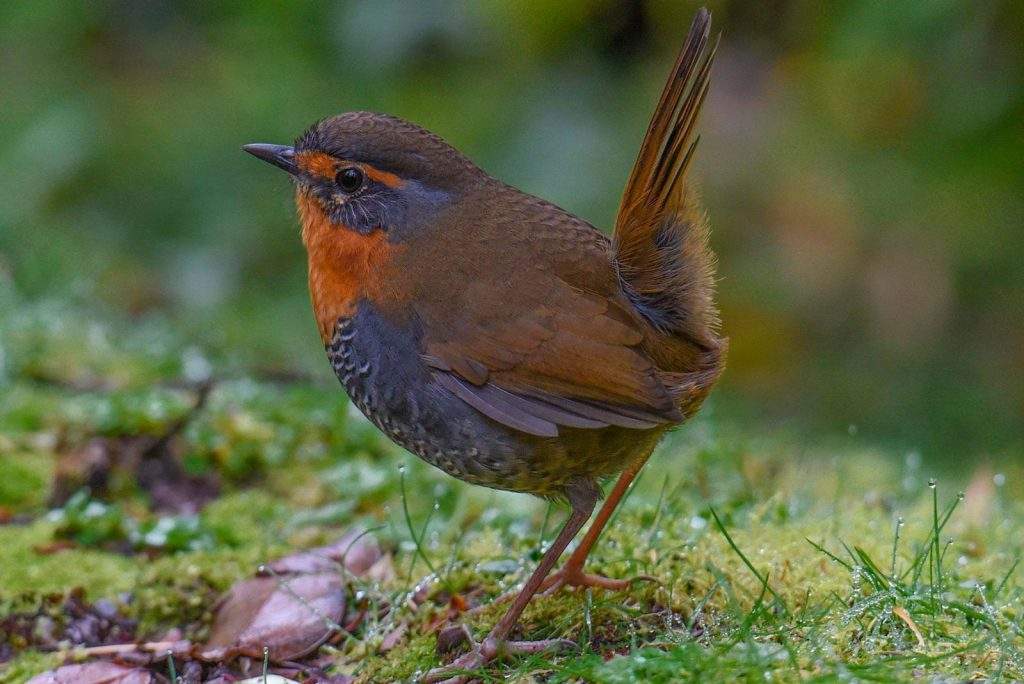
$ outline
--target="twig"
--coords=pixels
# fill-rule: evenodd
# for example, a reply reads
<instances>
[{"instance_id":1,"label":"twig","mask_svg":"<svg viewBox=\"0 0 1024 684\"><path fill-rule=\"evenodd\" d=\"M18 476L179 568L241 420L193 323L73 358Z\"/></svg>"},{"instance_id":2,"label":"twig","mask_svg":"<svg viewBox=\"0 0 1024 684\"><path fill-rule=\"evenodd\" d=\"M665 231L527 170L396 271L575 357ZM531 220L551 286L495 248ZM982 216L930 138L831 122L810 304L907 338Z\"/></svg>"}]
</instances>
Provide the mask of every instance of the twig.
<instances>
[{"instance_id":1,"label":"twig","mask_svg":"<svg viewBox=\"0 0 1024 684\"><path fill-rule=\"evenodd\" d=\"M214 384L214 380L207 380L194 385L194 390L196 394L196 398L192 406L185 414L171 424L168 428L143 450L141 455L143 459L160 458L164 447L187 426L204 407Z\"/></svg>"},{"instance_id":2,"label":"twig","mask_svg":"<svg viewBox=\"0 0 1024 684\"><path fill-rule=\"evenodd\" d=\"M163 641L136 643L114 644L91 647L65 649L59 652L66 655L71 654L82 657L95 656L117 655L134 652L158 652L172 650L174 646L185 643L179 639L175 641Z\"/></svg>"}]
</instances>

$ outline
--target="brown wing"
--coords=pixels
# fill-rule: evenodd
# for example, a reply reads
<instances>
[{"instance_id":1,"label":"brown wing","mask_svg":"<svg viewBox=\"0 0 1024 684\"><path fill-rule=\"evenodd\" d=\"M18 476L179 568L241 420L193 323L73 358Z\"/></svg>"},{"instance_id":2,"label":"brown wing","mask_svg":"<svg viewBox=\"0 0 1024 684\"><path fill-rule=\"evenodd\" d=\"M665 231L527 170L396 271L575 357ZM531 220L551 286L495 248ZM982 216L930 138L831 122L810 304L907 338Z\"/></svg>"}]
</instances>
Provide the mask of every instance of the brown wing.
<instances>
[{"instance_id":1,"label":"brown wing","mask_svg":"<svg viewBox=\"0 0 1024 684\"><path fill-rule=\"evenodd\" d=\"M506 253L490 251L457 259L464 276L447 288L448 301L419 301L416 313L422 324L424 356L440 385L491 418L523 432L544 436L556 436L558 427L599 428L611 425L642 429L682 419L656 368L639 347L645 336L618 289L607 240L594 229L549 205L534 206L535 211L517 217L528 225L509 226L503 236ZM439 268L433 278L447 280ZM521 194L520 202L534 200Z\"/></svg>"}]
</instances>

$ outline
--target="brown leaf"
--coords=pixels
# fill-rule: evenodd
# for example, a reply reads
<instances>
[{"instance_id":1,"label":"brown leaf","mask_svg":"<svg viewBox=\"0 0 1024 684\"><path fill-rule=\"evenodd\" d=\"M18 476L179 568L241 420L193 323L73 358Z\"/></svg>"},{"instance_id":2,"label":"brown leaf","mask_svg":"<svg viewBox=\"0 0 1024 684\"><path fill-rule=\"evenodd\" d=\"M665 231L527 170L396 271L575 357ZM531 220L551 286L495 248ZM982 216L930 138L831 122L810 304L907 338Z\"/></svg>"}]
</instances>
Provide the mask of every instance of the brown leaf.
<instances>
[{"instance_id":1,"label":"brown leaf","mask_svg":"<svg viewBox=\"0 0 1024 684\"><path fill-rule=\"evenodd\" d=\"M893 607L892 612L904 622L915 636L919 647L925 648L926 646L923 636L919 628L908 612L903 606L898 605Z\"/></svg>"},{"instance_id":2,"label":"brown leaf","mask_svg":"<svg viewBox=\"0 0 1024 684\"><path fill-rule=\"evenodd\" d=\"M364 577L374 582L381 584L388 583L396 578L392 554L388 553L381 557L365 572Z\"/></svg>"},{"instance_id":3,"label":"brown leaf","mask_svg":"<svg viewBox=\"0 0 1024 684\"><path fill-rule=\"evenodd\" d=\"M382 558L382 552L376 538L372 535L357 529L351 531L333 544L290 555L268 564L268 574L311 574L337 571L339 565L343 565L350 572L358 576L364 574Z\"/></svg>"},{"instance_id":4,"label":"brown leaf","mask_svg":"<svg viewBox=\"0 0 1024 684\"><path fill-rule=\"evenodd\" d=\"M47 672L36 676L29 680L28 684L151 684L154 680L151 674L146 669L128 667L105 661L96 661L87 663L62 666L56 670Z\"/></svg>"},{"instance_id":5,"label":"brown leaf","mask_svg":"<svg viewBox=\"0 0 1024 684\"><path fill-rule=\"evenodd\" d=\"M407 623L403 622L384 637L379 648L379 653L386 653L399 645L404 638L408 629Z\"/></svg>"},{"instance_id":6,"label":"brown leaf","mask_svg":"<svg viewBox=\"0 0 1024 684\"><path fill-rule=\"evenodd\" d=\"M217 609L211 636L201 655L204 659L220 661L242 655L262 659L263 648L268 647L271 660L277 662L297 659L313 651L329 637L344 614L345 604L345 591L340 577L332 572L279 578L259 577L237 583Z\"/></svg>"}]
</instances>

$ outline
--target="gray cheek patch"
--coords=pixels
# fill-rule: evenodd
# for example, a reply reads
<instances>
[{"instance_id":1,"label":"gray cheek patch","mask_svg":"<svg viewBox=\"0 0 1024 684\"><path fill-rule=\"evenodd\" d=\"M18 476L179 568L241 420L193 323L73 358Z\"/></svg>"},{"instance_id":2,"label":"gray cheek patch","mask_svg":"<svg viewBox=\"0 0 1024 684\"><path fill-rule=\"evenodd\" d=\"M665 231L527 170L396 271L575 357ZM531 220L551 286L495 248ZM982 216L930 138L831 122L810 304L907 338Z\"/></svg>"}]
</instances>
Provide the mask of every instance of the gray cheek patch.
<instances>
[{"instance_id":1,"label":"gray cheek patch","mask_svg":"<svg viewBox=\"0 0 1024 684\"><path fill-rule=\"evenodd\" d=\"M334 184L321 181L310 186L310 191L319 202L332 223L340 229L353 230L365 235L378 230L385 230L393 241L401 241L434 221L438 212L450 203L451 198L448 193L431 188L417 181L408 181L398 188L392 188L373 181L363 190L354 195L349 195L339 191Z\"/></svg>"}]
</instances>

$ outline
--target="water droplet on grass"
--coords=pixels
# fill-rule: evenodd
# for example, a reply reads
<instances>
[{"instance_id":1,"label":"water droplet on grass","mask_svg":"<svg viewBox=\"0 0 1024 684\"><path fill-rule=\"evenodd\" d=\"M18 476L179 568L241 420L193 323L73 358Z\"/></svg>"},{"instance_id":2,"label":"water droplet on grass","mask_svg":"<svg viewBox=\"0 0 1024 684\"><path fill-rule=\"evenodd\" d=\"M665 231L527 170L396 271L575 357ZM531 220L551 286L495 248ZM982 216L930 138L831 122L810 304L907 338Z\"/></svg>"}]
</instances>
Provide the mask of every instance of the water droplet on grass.
<instances>
[{"instance_id":1,"label":"water droplet on grass","mask_svg":"<svg viewBox=\"0 0 1024 684\"><path fill-rule=\"evenodd\" d=\"M935 489L937 485L937 480L934 478L930 478L928 482L928 487L931 489Z\"/></svg>"}]
</instances>

